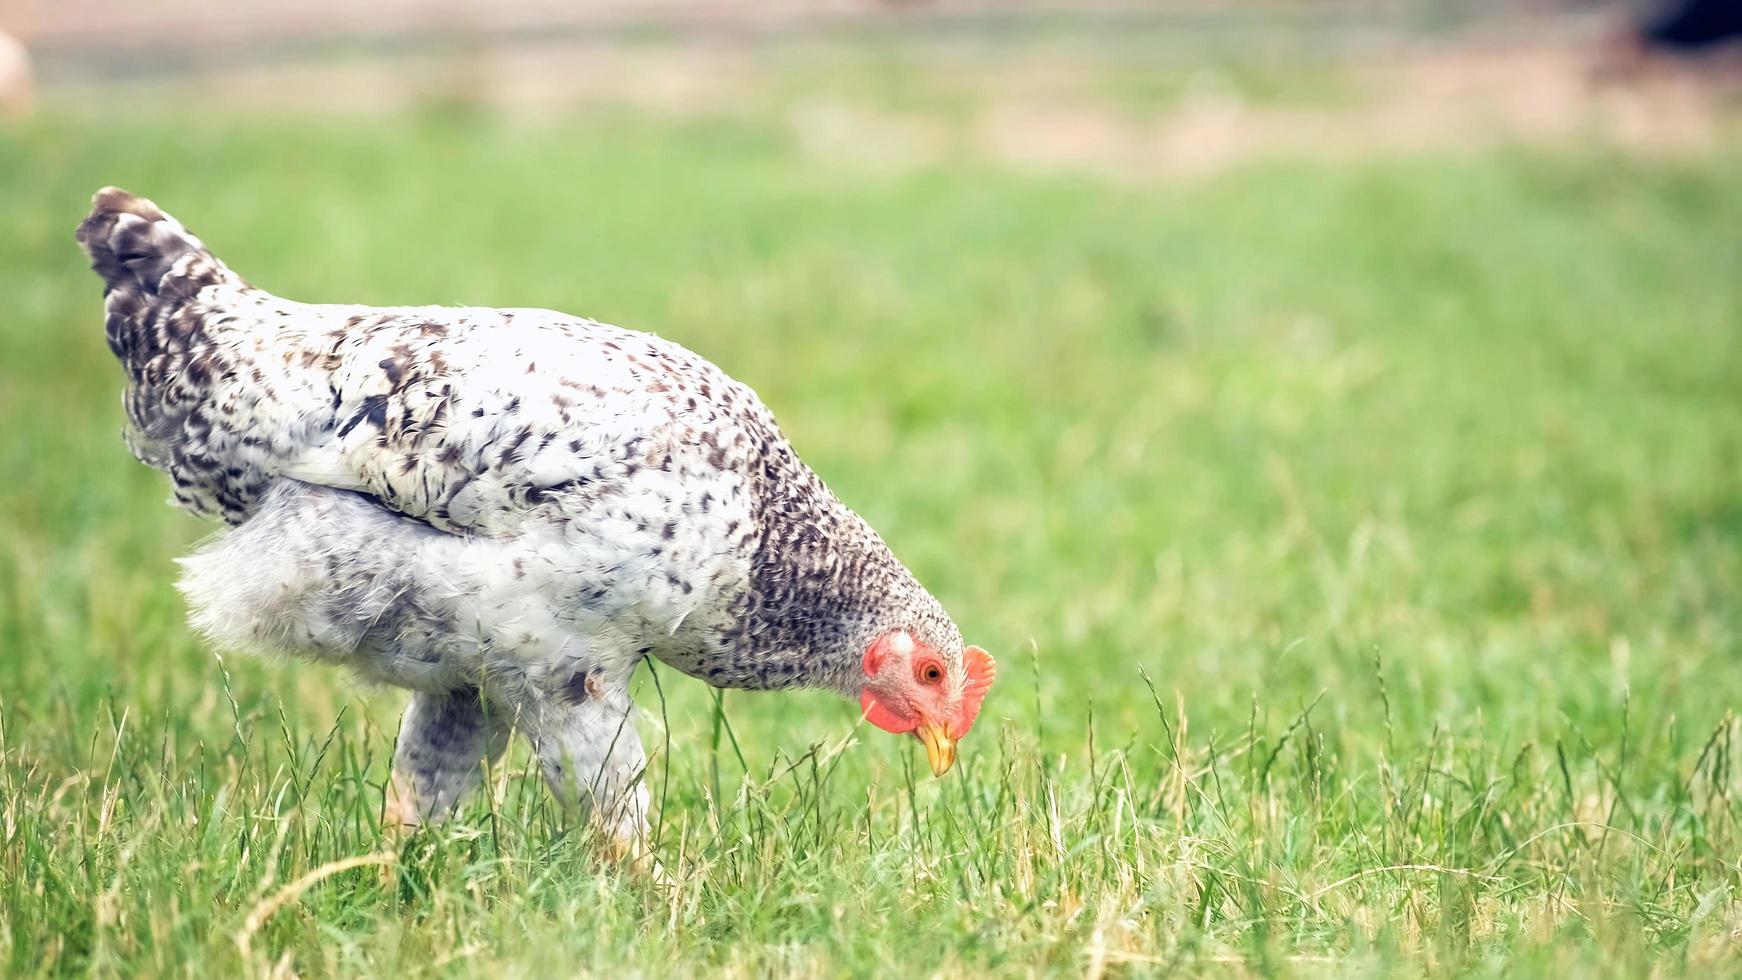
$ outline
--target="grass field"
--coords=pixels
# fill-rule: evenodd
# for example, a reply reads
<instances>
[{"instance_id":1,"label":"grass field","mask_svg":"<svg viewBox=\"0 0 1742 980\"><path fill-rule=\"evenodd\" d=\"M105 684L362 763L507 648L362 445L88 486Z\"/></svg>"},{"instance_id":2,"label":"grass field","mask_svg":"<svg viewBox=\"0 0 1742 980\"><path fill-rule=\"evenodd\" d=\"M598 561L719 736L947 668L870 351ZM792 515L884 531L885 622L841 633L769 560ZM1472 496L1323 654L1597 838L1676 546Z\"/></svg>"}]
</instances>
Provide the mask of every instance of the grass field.
<instances>
[{"instance_id":1,"label":"grass field","mask_svg":"<svg viewBox=\"0 0 1742 980\"><path fill-rule=\"evenodd\" d=\"M1330 163L1252 163L1196 179L1151 182L1026 174L955 161L902 170L818 165L755 115L662 123L597 111L546 128L441 114L344 121L192 113L125 120L53 114L0 139L0 975L565 975L569 973L902 975L1063 974L1709 976L1742 970L1742 727L1742 197L1733 150L1653 162L1592 147L1493 149ZM702 352L762 392L808 460L881 531L1002 669L958 771L932 781L915 746L857 724L854 707L816 694L724 696L666 670L639 679L668 888L607 865L515 754L461 820L395 844L376 828L401 697L323 669L206 651L184 629L172 559L212 530L164 506L165 484L121 447L117 373L103 342L98 289L70 237L92 190L111 182L156 198L257 284L301 300L548 306L653 330Z\"/></svg>"}]
</instances>

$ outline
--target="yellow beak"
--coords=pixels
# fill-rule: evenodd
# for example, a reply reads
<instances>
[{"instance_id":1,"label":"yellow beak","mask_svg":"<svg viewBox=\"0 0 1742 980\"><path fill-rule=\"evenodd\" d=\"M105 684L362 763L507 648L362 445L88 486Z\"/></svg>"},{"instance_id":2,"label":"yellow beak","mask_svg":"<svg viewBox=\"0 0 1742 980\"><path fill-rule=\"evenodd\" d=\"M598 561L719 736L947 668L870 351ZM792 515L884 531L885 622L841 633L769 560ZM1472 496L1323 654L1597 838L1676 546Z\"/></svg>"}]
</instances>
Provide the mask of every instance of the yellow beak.
<instances>
[{"instance_id":1,"label":"yellow beak","mask_svg":"<svg viewBox=\"0 0 1742 980\"><path fill-rule=\"evenodd\" d=\"M922 722L915 730L915 734L925 746L927 754L934 776L941 777L949 771L955 761L956 753L956 739L949 736L943 726L928 719Z\"/></svg>"}]
</instances>

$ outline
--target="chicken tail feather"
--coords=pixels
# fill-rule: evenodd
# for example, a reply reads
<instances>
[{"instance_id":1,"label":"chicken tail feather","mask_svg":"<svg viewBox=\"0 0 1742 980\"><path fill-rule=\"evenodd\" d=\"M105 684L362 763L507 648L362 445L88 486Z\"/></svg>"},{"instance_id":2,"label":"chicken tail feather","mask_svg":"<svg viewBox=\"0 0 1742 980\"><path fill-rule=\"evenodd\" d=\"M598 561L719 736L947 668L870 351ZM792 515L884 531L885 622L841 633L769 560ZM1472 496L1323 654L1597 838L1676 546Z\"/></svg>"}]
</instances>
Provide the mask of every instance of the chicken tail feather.
<instances>
[{"instance_id":1,"label":"chicken tail feather","mask_svg":"<svg viewBox=\"0 0 1742 980\"><path fill-rule=\"evenodd\" d=\"M92 210L77 230L77 239L106 285L106 292L138 293L142 297L186 298L205 286L230 278L232 274L191 232L149 200L115 187L105 187L94 196Z\"/></svg>"}]
</instances>

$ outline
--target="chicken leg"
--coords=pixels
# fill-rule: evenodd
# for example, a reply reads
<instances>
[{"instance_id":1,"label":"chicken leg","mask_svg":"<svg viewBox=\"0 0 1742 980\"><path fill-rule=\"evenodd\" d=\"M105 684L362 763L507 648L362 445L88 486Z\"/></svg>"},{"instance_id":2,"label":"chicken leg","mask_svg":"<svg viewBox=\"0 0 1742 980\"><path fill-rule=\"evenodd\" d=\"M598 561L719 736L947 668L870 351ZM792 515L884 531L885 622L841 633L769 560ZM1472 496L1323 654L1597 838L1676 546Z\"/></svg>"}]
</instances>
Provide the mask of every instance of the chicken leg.
<instances>
[{"instance_id":1,"label":"chicken leg","mask_svg":"<svg viewBox=\"0 0 1742 980\"><path fill-rule=\"evenodd\" d=\"M608 836L613 847L640 863L647 853L647 816L650 795L643 779L647 759L635 725L634 706L624 680L608 681L594 674L568 699L540 698L536 706L526 710L525 726L552 791L562 802L591 817Z\"/></svg>"},{"instance_id":2,"label":"chicken leg","mask_svg":"<svg viewBox=\"0 0 1742 980\"><path fill-rule=\"evenodd\" d=\"M445 693L415 693L403 717L382 819L386 826L407 828L446 819L480 780L482 762L499 759L507 744L512 720L489 705L477 689L468 687Z\"/></svg>"}]
</instances>

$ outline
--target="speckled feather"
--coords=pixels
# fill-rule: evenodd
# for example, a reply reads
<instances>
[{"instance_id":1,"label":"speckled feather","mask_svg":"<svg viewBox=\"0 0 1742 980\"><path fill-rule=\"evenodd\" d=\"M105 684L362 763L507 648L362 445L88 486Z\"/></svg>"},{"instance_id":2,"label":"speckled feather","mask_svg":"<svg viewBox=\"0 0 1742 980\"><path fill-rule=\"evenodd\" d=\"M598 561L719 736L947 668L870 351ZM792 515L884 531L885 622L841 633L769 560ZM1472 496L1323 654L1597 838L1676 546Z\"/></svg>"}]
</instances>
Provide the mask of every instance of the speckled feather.
<instances>
[{"instance_id":1,"label":"speckled feather","mask_svg":"<svg viewBox=\"0 0 1742 980\"><path fill-rule=\"evenodd\" d=\"M877 638L904 631L959 669L965 658L957 627L869 527L802 464L757 395L696 354L653 336L544 310L368 307L293 303L247 284L153 202L106 187L76 236L104 281L107 340L126 372L127 442L139 459L169 474L175 504L233 528L183 561L182 586L194 625L217 643L324 660L414 692L400 731L383 817L394 823L439 819L477 782L479 760L499 755L511 729L527 733L554 792L593 813L619 841L643 840L649 798L627 679L647 655L720 687L769 689L811 685L854 697L865 679L862 657ZM952 697L978 699L960 683Z\"/></svg>"},{"instance_id":2,"label":"speckled feather","mask_svg":"<svg viewBox=\"0 0 1742 980\"><path fill-rule=\"evenodd\" d=\"M902 627L955 662L963 644L951 620L860 517L844 506L797 456L756 394L698 355L654 336L544 310L368 307L292 303L245 283L155 204L112 188L99 193L78 237L106 284L107 338L128 374L129 445L141 460L170 474L176 504L241 528L189 561L187 587L196 622L220 640L336 659L387 682L420 689L520 672L539 687L565 684L564 668L621 670L648 653L717 686L764 689L816 685L854 696L864 647L880 633Z\"/></svg>"}]
</instances>

